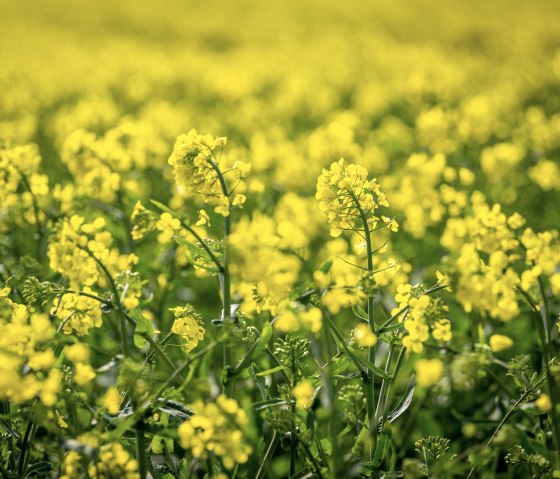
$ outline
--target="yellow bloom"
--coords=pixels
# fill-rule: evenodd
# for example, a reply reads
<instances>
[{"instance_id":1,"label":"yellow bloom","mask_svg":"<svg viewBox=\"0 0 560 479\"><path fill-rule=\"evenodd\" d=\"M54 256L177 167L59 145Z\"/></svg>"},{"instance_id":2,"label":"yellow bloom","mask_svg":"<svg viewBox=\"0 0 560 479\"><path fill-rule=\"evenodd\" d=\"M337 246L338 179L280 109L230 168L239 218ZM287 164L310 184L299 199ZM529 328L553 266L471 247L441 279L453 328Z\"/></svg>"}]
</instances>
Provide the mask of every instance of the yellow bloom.
<instances>
[{"instance_id":1,"label":"yellow bloom","mask_svg":"<svg viewBox=\"0 0 560 479\"><path fill-rule=\"evenodd\" d=\"M97 376L93 369L89 364L85 363L77 363L75 366L75 370L74 379L77 384L82 386L87 384L93 380Z\"/></svg>"},{"instance_id":2,"label":"yellow bloom","mask_svg":"<svg viewBox=\"0 0 560 479\"><path fill-rule=\"evenodd\" d=\"M507 336L499 334L493 334L489 339L490 348L492 352L499 352L509 348L513 345L513 340Z\"/></svg>"},{"instance_id":3,"label":"yellow bloom","mask_svg":"<svg viewBox=\"0 0 560 479\"><path fill-rule=\"evenodd\" d=\"M89 358L90 353L89 348L85 343L78 342L67 347L66 352L66 357L71 361L75 363L83 362L87 362Z\"/></svg>"},{"instance_id":4,"label":"yellow bloom","mask_svg":"<svg viewBox=\"0 0 560 479\"><path fill-rule=\"evenodd\" d=\"M320 331L322 326L322 313L320 309L315 307L309 309L300 311L287 308L281 311L274 322L274 328L282 332L295 332L302 329L316 333Z\"/></svg>"},{"instance_id":5,"label":"yellow bloom","mask_svg":"<svg viewBox=\"0 0 560 479\"><path fill-rule=\"evenodd\" d=\"M437 383L441 378L443 374L443 365L442 361L436 358L437 359L420 359L415 362L416 381L421 387L428 388Z\"/></svg>"},{"instance_id":6,"label":"yellow bloom","mask_svg":"<svg viewBox=\"0 0 560 479\"><path fill-rule=\"evenodd\" d=\"M309 408L312 404L315 392L315 390L310 382L306 380L301 381L293 388L292 393L293 397L296 398L296 402L297 406L305 409Z\"/></svg>"},{"instance_id":7,"label":"yellow bloom","mask_svg":"<svg viewBox=\"0 0 560 479\"><path fill-rule=\"evenodd\" d=\"M204 339L205 330L203 326L201 316L197 313L191 305L185 305L187 306L171 308L175 316L175 320L172 327L171 332L181 336L185 342L183 347L184 347L186 351L190 351L196 347L200 341Z\"/></svg>"},{"instance_id":8,"label":"yellow bloom","mask_svg":"<svg viewBox=\"0 0 560 479\"><path fill-rule=\"evenodd\" d=\"M374 228L378 220L374 213L378 206L389 206L385 195L381 190L376 179L368 180L368 172L363 166L352 164L346 165L343 158L331 164L329 169L323 169L322 175L318 177L316 197L321 211L331 226L331 236L338 237L343 230L354 230L356 221L362 220L362 211L370 229ZM392 222L388 220L387 224L393 227Z\"/></svg>"},{"instance_id":9,"label":"yellow bloom","mask_svg":"<svg viewBox=\"0 0 560 479\"><path fill-rule=\"evenodd\" d=\"M377 337L371 330L370 326L360 322L352 332L352 336L358 346L363 347L371 347L375 345L377 341Z\"/></svg>"},{"instance_id":10,"label":"yellow bloom","mask_svg":"<svg viewBox=\"0 0 560 479\"><path fill-rule=\"evenodd\" d=\"M73 293L69 293L55 299L51 312L55 314L62 322L62 331L66 334L76 333L79 336L84 336L88 334L90 329L94 327L100 327L102 324L102 320L100 304L97 300ZM90 288L84 288L84 292L91 292Z\"/></svg>"},{"instance_id":11,"label":"yellow bloom","mask_svg":"<svg viewBox=\"0 0 560 479\"><path fill-rule=\"evenodd\" d=\"M158 242L165 243L171 241L176 232L180 230L181 226L180 222L177 218L173 218L170 213L165 212L160 215L160 219L156 223L156 229L161 232L158 236Z\"/></svg>"},{"instance_id":12,"label":"yellow bloom","mask_svg":"<svg viewBox=\"0 0 560 479\"><path fill-rule=\"evenodd\" d=\"M248 419L244 410L240 408L237 402L233 399L220 395L215 402L208 402L198 401L191 405L194 414L178 427L179 442L184 449L190 450L193 456L205 460L211 453L221 458L224 466L228 469L232 469L236 463L243 464L247 462L252 449L243 441L243 432L247 425Z\"/></svg>"},{"instance_id":13,"label":"yellow bloom","mask_svg":"<svg viewBox=\"0 0 560 479\"><path fill-rule=\"evenodd\" d=\"M49 373L47 378L42 385L40 396L41 401L45 406L50 407L55 405L57 398L57 394L61 388L61 374L60 370L56 369L52 369Z\"/></svg>"},{"instance_id":14,"label":"yellow bloom","mask_svg":"<svg viewBox=\"0 0 560 479\"><path fill-rule=\"evenodd\" d=\"M92 479L107 479L111 478L132 479L139 479L140 475L138 471L138 464L137 460L132 458L128 452L123 448L121 444L116 442L101 446L96 463L91 465L88 470L88 476Z\"/></svg>"},{"instance_id":15,"label":"yellow bloom","mask_svg":"<svg viewBox=\"0 0 560 479\"><path fill-rule=\"evenodd\" d=\"M242 194L236 194L232 202L232 206L242 206L246 201L246 196Z\"/></svg>"},{"instance_id":16,"label":"yellow bloom","mask_svg":"<svg viewBox=\"0 0 560 479\"><path fill-rule=\"evenodd\" d=\"M119 412L121 403L123 399L122 395L120 394L118 390L115 386L110 386L107 390L103 398L102 404L107 410L111 414L116 414Z\"/></svg>"},{"instance_id":17,"label":"yellow bloom","mask_svg":"<svg viewBox=\"0 0 560 479\"><path fill-rule=\"evenodd\" d=\"M432 335L436 340L441 341L446 341L444 342L450 341L452 337L450 321L446 319L442 319L435 322L433 326Z\"/></svg>"},{"instance_id":18,"label":"yellow bloom","mask_svg":"<svg viewBox=\"0 0 560 479\"><path fill-rule=\"evenodd\" d=\"M552 410L553 406L553 405L552 401L549 395L543 392L535 402L535 405L541 410L545 412L548 412Z\"/></svg>"},{"instance_id":19,"label":"yellow bloom","mask_svg":"<svg viewBox=\"0 0 560 479\"><path fill-rule=\"evenodd\" d=\"M553 190L560 190L560 168L557 162L545 159L540 159L536 165L528 170L530 179L542 189L546 191Z\"/></svg>"}]
</instances>

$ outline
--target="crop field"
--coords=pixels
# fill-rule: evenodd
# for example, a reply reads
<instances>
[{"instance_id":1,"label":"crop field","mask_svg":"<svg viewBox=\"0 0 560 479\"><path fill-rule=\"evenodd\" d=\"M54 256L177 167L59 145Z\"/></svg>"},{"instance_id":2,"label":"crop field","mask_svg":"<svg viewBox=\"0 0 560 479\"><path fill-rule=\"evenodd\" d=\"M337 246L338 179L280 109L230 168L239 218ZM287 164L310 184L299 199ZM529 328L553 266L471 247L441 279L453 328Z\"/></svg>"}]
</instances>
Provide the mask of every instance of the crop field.
<instances>
[{"instance_id":1,"label":"crop field","mask_svg":"<svg viewBox=\"0 0 560 479\"><path fill-rule=\"evenodd\" d=\"M0 479L131 479L560 478L560 3L555 0L405 0L161 0L41 0L0 0Z\"/></svg>"}]
</instances>

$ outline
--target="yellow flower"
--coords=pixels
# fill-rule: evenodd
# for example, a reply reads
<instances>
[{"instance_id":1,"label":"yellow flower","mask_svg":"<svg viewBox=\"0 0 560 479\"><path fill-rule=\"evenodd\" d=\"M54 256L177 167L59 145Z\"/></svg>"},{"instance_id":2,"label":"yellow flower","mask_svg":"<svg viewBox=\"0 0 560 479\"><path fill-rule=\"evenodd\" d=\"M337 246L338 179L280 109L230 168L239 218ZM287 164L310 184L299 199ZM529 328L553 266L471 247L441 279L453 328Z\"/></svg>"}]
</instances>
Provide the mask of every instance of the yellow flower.
<instances>
[{"instance_id":1,"label":"yellow flower","mask_svg":"<svg viewBox=\"0 0 560 479\"><path fill-rule=\"evenodd\" d=\"M141 202L137 201L131 214L131 223L133 226L131 233L132 239L139 240L156 229L156 223L158 219L157 214L145 208Z\"/></svg>"},{"instance_id":2,"label":"yellow flower","mask_svg":"<svg viewBox=\"0 0 560 479\"><path fill-rule=\"evenodd\" d=\"M240 408L237 402L233 399L220 395L215 402L204 402L200 400L191 405L194 414L178 427L179 442L184 449L190 450L193 456L199 459L206 459L210 453L220 457L226 469L232 469L236 463L243 464L247 462L252 449L243 441L243 432L247 425L248 419L244 410Z\"/></svg>"},{"instance_id":3,"label":"yellow flower","mask_svg":"<svg viewBox=\"0 0 560 479\"><path fill-rule=\"evenodd\" d=\"M441 378L443 374L443 365L442 361L436 358L437 359L420 359L415 362L416 381L421 387L428 388L437 383Z\"/></svg>"},{"instance_id":4,"label":"yellow flower","mask_svg":"<svg viewBox=\"0 0 560 479\"><path fill-rule=\"evenodd\" d=\"M278 315L274 324L274 328L282 332L295 332L302 329L316 333L320 331L322 326L322 313L320 309L313 306L311 309L299 311L287 308L282 310Z\"/></svg>"},{"instance_id":5,"label":"yellow flower","mask_svg":"<svg viewBox=\"0 0 560 479\"><path fill-rule=\"evenodd\" d=\"M327 219L331 227L331 235L336 237L346 230L354 230L356 222L366 220L370 229L374 228L378 220L374 213L378 206L389 206L385 195L381 190L376 179L368 180L368 172L363 166L352 164L346 165L343 158L331 164L329 169L324 169L318 179L316 197L319 202L320 210ZM385 223L393 228L398 227L390 220Z\"/></svg>"},{"instance_id":6,"label":"yellow flower","mask_svg":"<svg viewBox=\"0 0 560 479\"><path fill-rule=\"evenodd\" d=\"M309 408L312 404L315 392L315 390L312 385L308 380L301 381L293 388L292 393L293 397L296 398L296 404L297 406L305 409Z\"/></svg>"},{"instance_id":7,"label":"yellow flower","mask_svg":"<svg viewBox=\"0 0 560 479\"><path fill-rule=\"evenodd\" d=\"M432 335L436 340L441 341L446 341L444 342L450 341L452 337L450 321L446 319L442 319L435 322L433 326Z\"/></svg>"},{"instance_id":8,"label":"yellow flower","mask_svg":"<svg viewBox=\"0 0 560 479\"><path fill-rule=\"evenodd\" d=\"M120 405L123 399L122 395L120 394L118 390L115 386L110 386L107 390L103 398L102 404L107 410L111 414L117 414L120 409Z\"/></svg>"},{"instance_id":9,"label":"yellow flower","mask_svg":"<svg viewBox=\"0 0 560 479\"><path fill-rule=\"evenodd\" d=\"M78 342L67 347L66 352L66 357L71 361L75 363L83 362L87 362L89 358L90 353L89 348L85 343Z\"/></svg>"},{"instance_id":10,"label":"yellow flower","mask_svg":"<svg viewBox=\"0 0 560 479\"><path fill-rule=\"evenodd\" d=\"M50 313L56 313L56 315L62 322L62 331L66 334L70 334L74 332L79 336L84 336L88 334L90 329L94 327L100 327L102 324L102 320L100 304L97 300L73 293L69 293L55 299ZM84 288L84 292L90 293L92 289Z\"/></svg>"},{"instance_id":11,"label":"yellow flower","mask_svg":"<svg viewBox=\"0 0 560 479\"><path fill-rule=\"evenodd\" d=\"M542 189L546 191L553 190L560 190L560 168L557 163L557 162L546 159L540 159L536 165L528 170L530 179Z\"/></svg>"},{"instance_id":12,"label":"yellow flower","mask_svg":"<svg viewBox=\"0 0 560 479\"><path fill-rule=\"evenodd\" d=\"M358 346L363 347L371 347L375 345L377 341L377 337L371 330L370 326L360 322L352 332L352 336Z\"/></svg>"},{"instance_id":13,"label":"yellow flower","mask_svg":"<svg viewBox=\"0 0 560 479\"><path fill-rule=\"evenodd\" d=\"M543 392L535 402L535 405L541 410L545 412L548 412L552 410L553 406L553 404L549 395Z\"/></svg>"},{"instance_id":14,"label":"yellow flower","mask_svg":"<svg viewBox=\"0 0 560 479\"><path fill-rule=\"evenodd\" d=\"M232 206L242 206L246 201L246 196L242 194L236 194L232 202Z\"/></svg>"},{"instance_id":15,"label":"yellow flower","mask_svg":"<svg viewBox=\"0 0 560 479\"><path fill-rule=\"evenodd\" d=\"M176 232L180 230L181 224L178 219L173 217L170 213L165 212L160 215L159 219L156 223L156 229L161 232L158 236L158 242L165 243L171 241Z\"/></svg>"},{"instance_id":16,"label":"yellow flower","mask_svg":"<svg viewBox=\"0 0 560 479\"><path fill-rule=\"evenodd\" d=\"M88 476L92 479L107 479L111 478L130 479L139 479L140 475L138 471L138 464L137 460L132 458L128 452L123 448L121 444L116 442L101 446L96 463L91 465L88 470Z\"/></svg>"},{"instance_id":17,"label":"yellow flower","mask_svg":"<svg viewBox=\"0 0 560 479\"><path fill-rule=\"evenodd\" d=\"M173 171L177 184L183 187L188 194L199 195L206 199L221 193L217 172L213 168L212 162L215 161L214 150L223 147L226 143L227 139L224 137L213 137L209 134L205 135L198 134L196 130L192 129L186 134L180 135L176 140L173 151L168 161L169 164L173 167Z\"/></svg>"},{"instance_id":18,"label":"yellow flower","mask_svg":"<svg viewBox=\"0 0 560 479\"><path fill-rule=\"evenodd\" d=\"M85 363L78 363L75 365L75 369L74 379L77 384L82 386L87 384L93 380L97 376L93 369L89 364Z\"/></svg>"},{"instance_id":19,"label":"yellow flower","mask_svg":"<svg viewBox=\"0 0 560 479\"><path fill-rule=\"evenodd\" d=\"M49 373L47 379L43 382L41 391L40 396L41 401L45 406L50 407L55 405L57 398L57 394L61 388L61 374L60 370L56 369L52 369Z\"/></svg>"},{"instance_id":20,"label":"yellow flower","mask_svg":"<svg viewBox=\"0 0 560 479\"><path fill-rule=\"evenodd\" d=\"M493 334L489 339L489 344L492 352L499 352L509 348L513 345L513 340L507 336L499 334Z\"/></svg>"},{"instance_id":21,"label":"yellow flower","mask_svg":"<svg viewBox=\"0 0 560 479\"><path fill-rule=\"evenodd\" d=\"M172 327L171 332L181 336L185 342L183 347L184 347L186 351L190 351L196 347L200 341L204 339L205 330L202 324L202 318L194 309L191 305L185 305L187 306L171 308L175 316L175 320Z\"/></svg>"},{"instance_id":22,"label":"yellow flower","mask_svg":"<svg viewBox=\"0 0 560 479\"><path fill-rule=\"evenodd\" d=\"M210 224L210 220L209 216L205 210L201 209L200 211L199 209L198 219L196 223L194 224L197 226L201 226L206 225L211 226Z\"/></svg>"}]
</instances>

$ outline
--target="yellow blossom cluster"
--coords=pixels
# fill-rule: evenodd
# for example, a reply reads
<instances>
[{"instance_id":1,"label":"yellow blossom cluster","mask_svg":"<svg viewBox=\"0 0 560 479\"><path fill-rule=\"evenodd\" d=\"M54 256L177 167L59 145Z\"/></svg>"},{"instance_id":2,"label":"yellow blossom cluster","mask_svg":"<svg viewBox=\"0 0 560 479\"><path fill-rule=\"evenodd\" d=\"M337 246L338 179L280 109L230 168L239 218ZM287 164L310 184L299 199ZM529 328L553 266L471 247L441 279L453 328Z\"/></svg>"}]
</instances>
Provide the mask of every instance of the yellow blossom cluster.
<instances>
[{"instance_id":1,"label":"yellow blossom cluster","mask_svg":"<svg viewBox=\"0 0 560 479\"><path fill-rule=\"evenodd\" d=\"M42 208L49 192L49 185L48 176L39 172L41 161L39 150L36 144L31 144L2 148L0 142L0 201L2 205L3 215L9 215L11 220L19 224L23 218L29 225L44 221L44 212ZM0 231L6 228L3 218L0 222Z\"/></svg>"},{"instance_id":2,"label":"yellow blossom cluster","mask_svg":"<svg viewBox=\"0 0 560 479\"><path fill-rule=\"evenodd\" d=\"M456 296L468 313L474 309L488 314L492 317L504 321L509 321L518 315L520 311L517 299L517 288L528 291L537 284L540 274L551 275L551 284L554 288L557 274L556 269L560 263L560 248L557 231L547 231L537 234L530 228L519 231L525 223L525 219L517 213L507 216L499 204L489 206L481 192L475 192L471 198L471 213L462 218L449 218L440 243L456 254L455 267L458 275ZM522 271L520 275L518 266L520 258Z\"/></svg>"},{"instance_id":3,"label":"yellow blossom cluster","mask_svg":"<svg viewBox=\"0 0 560 479\"><path fill-rule=\"evenodd\" d=\"M269 311L275 315L282 303L286 301L290 292L298 277L301 262L295 254L280 249L283 240L278 231L278 224L270 217L257 212L250 218L244 217L235 225L229 240L234 260L230 267L232 275L241 279L234 287L244 300L242 305L243 311L249 314L262 311Z\"/></svg>"},{"instance_id":4,"label":"yellow blossom cluster","mask_svg":"<svg viewBox=\"0 0 560 479\"><path fill-rule=\"evenodd\" d=\"M101 308L98 300L76 293L66 293L55 299L50 313L57 316L61 322L61 330L66 334L70 334L74 333L80 336L88 335L91 328L99 328L102 324ZM88 294L92 292L90 288L84 288L84 292Z\"/></svg>"},{"instance_id":5,"label":"yellow blossom cluster","mask_svg":"<svg viewBox=\"0 0 560 479\"><path fill-rule=\"evenodd\" d=\"M346 165L344 159L340 160L331 164L329 169L324 169L318 179L316 196L321 212L326 216L331 227L331 236L338 237L342 231L354 231L358 220L367 222L369 228L373 230L380 219L373 214L379 206L390 206L376 179L368 180L368 173L365 167L355 164ZM396 227L396 222L386 217L382 217L383 222L390 225L392 229Z\"/></svg>"},{"instance_id":6,"label":"yellow blossom cluster","mask_svg":"<svg viewBox=\"0 0 560 479\"><path fill-rule=\"evenodd\" d=\"M204 135L198 134L195 129L191 129L188 133L178 136L168 162L172 167L176 183L186 197L198 197L205 202L213 204L215 212L225 217L229 216L231 206L241 206L245 201L245 195L237 194L231 199L225 182L224 173L220 170L221 151L228 140L224 137L214 137L209 134ZM238 187L239 182L248 175L251 167L250 162L236 161L227 170L234 174L234 181Z\"/></svg>"},{"instance_id":7,"label":"yellow blossom cluster","mask_svg":"<svg viewBox=\"0 0 560 479\"><path fill-rule=\"evenodd\" d=\"M449 319L447 319L448 309L441 301L419 291L419 287L414 287L409 284L402 284L397 287L397 292L395 299L397 305L390 314L395 315L401 313L399 320L404 323L404 328L406 333L402 340L403 346L417 353L423 352L424 344L429 338L431 329L433 338L440 342L446 342L450 341L452 337L451 326Z\"/></svg>"},{"instance_id":8,"label":"yellow blossom cluster","mask_svg":"<svg viewBox=\"0 0 560 479\"><path fill-rule=\"evenodd\" d=\"M306 310L299 310L298 308L284 307L279 313L274 323L274 326L278 331L286 333L293 333L301 330L316 333L320 331L322 326L322 313L320 309L316 307L312 307Z\"/></svg>"},{"instance_id":9,"label":"yellow blossom cluster","mask_svg":"<svg viewBox=\"0 0 560 479\"><path fill-rule=\"evenodd\" d=\"M192 305L185 305L187 306L171 308L170 310L174 313L175 319L170 332L181 336L184 342L183 346L186 351L190 351L196 347L200 341L204 339L205 330L203 325L201 316L197 313L195 311Z\"/></svg>"},{"instance_id":10,"label":"yellow blossom cluster","mask_svg":"<svg viewBox=\"0 0 560 479\"><path fill-rule=\"evenodd\" d=\"M59 225L49 244L48 254L51 268L66 276L73 288L79 289L80 285L91 286L97 282L103 274L100 262L112 275L132 267L137 261L136 254L121 255L116 248L111 248L113 240L111 233L105 230L106 222L102 216L87 224L84 218L78 215L73 215L69 218L65 218ZM106 278L102 278L103 284Z\"/></svg>"},{"instance_id":11,"label":"yellow blossom cluster","mask_svg":"<svg viewBox=\"0 0 560 479\"><path fill-rule=\"evenodd\" d=\"M132 458L119 442L115 442L101 446L97 459L94 464L90 465L88 469L88 476L94 479L115 479L119 478L126 479L140 479L140 475L138 471L138 464L137 460Z\"/></svg>"},{"instance_id":12,"label":"yellow blossom cluster","mask_svg":"<svg viewBox=\"0 0 560 479\"><path fill-rule=\"evenodd\" d=\"M208 402L198 401L192 404L193 415L179 426L178 431L180 445L185 449L190 450L194 457L200 459L206 459L211 453L221 458L224 465L227 469L232 469L236 463L241 464L248 462L251 447L243 441L243 431L249 421L246 412L240 408L237 402L233 399L221 395L216 398L215 402Z\"/></svg>"},{"instance_id":13,"label":"yellow blossom cluster","mask_svg":"<svg viewBox=\"0 0 560 479\"><path fill-rule=\"evenodd\" d=\"M17 404L25 402L38 397L45 406L52 406L56 403L57 395L61 387L61 370L52 367L56 360L53 350L49 348L48 343L54 336L55 331L47 315L42 313L33 313L24 305L13 302L8 296L10 288L3 288L0 292L0 323L3 333L0 337L0 397L9 399Z\"/></svg>"}]
</instances>

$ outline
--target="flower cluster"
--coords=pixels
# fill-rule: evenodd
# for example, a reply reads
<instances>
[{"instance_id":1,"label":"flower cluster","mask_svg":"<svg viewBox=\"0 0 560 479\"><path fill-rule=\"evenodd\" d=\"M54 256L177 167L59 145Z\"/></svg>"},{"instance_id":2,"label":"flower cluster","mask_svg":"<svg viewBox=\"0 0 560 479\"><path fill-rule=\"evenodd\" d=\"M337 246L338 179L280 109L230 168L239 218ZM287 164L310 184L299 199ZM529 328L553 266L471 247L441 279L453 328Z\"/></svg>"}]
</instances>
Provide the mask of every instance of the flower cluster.
<instances>
[{"instance_id":1,"label":"flower cluster","mask_svg":"<svg viewBox=\"0 0 560 479\"><path fill-rule=\"evenodd\" d=\"M379 206L390 206L376 179L368 180L368 170L362 166L354 164L346 165L344 159L340 160L331 164L329 169L324 169L318 180L316 198L319 202L320 211L326 216L331 227L331 236L338 237L342 231L355 230L357 221L365 219L372 230L380 219L373 214ZM391 228L395 228L396 222L388 218L382 217L383 222L391 225Z\"/></svg>"},{"instance_id":2,"label":"flower cluster","mask_svg":"<svg viewBox=\"0 0 560 479\"><path fill-rule=\"evenodd\" d=\"M407 334L402 339L403 346L410 349L416 353L422 352L424 348L423 344L429 339L430 329L433 337L438 341L445 342L450 341L452 336L450 322L447 318L448 312L447 306L438 298L434 298L424 293L421 289L421 285L413 286L409 284L403 284L398 287L395 302L399 305L392 310L392 315L402 314L398 319L404 323L404 328Z\"/></svg>"},{"instance_id":3,"label":"flower cluster","mask_svg":"<svg viewBox=\"0 0 560 479\"><path fill-rule=\"evenodd\" d=\"M202 318L198 313L197 314L192 306L188 304L183 307L177 307L169 309L174 313L175 319L171 331L173 333L181 336L184 341L183 346L186 351L192 351L204 338L205 330L202 322Z\"/></svg>"},{"instance_id":4,"label":"flower cluster","mask_svg":"<svg viewBox=\"0 0 560 479\"><path fill-rule=\"evenodd\" d=\"M306 310L300 309L296 307L286 307L280 311L275 321L274 326L277 330L285 333L296 332L302 330L316 333L320 331L322 326L322 313L320 309L316 307L312 307Z\"/></svg>"},{"instance_id":5,"label":"flower cluster","mask_svg":"<svg viewBox=\"0 0 560 479\"><path fill-rule=\"evenodd\" d=\"M138 463L136 459L131 458L130 454L124 449L120 443L115 442L101 446L96 462L88 468L88 476L94 479L140 479L140 475L138 471Z\"/></svg>"},{"instance_id":6,"label":"flower cluster","mask_svg":"<svg viewBox=\"0 0 560 479\"><path fill-rule=\"evenodd\" d=\"M126 269L130 269L138 260L135 254L121 255L117 249L111 247L113 240L112 235L105 229L106 223L104 218L100 217L90 223L86 223L83 217L78 215L74 215L69 218L65 218L57 227L57 229L50 242L48 252L51 268L66 276L73 288L79 289L80 285L91 286L95 284L103 273L100 263L104 265L111 274L115 274Z\"/></svg>"},{"instance_id":7,"label":"flower cluster","mask_svg":"<svg viewBox=\"0 0 560 479\"><path fill-rule=\"evenodd\" d=\"M243 441L243 431L248 422L247 414L239 406L237 402L233 399L220 395L215 402L207 403L200 401L195 402L191 407L194 415L181 424L178 429L179 439L182 448L190 450L194 457L205 460L211 453L221 458L224 465L227 469L232 469L236 463L241 464L247 462L252 448Z\"/></svg>"},{"instance_id":8,"label":"flower cluster","mask_svg":"<svg viewBox=\"0 0 560 479\"><path fill-rule=\"evenodd\" d=\"M8 296L10 292L9 288L3 288L0 292L0 323L3 333L0 337L0 398L6 398L17 404L39 397L44 406L52 406L56 403L57 395L61 387L61 370L52 367L56 360L53 350L48 347L48 342L53 338L55 331L51 324L47 315L42 313L33 313L24 305L13 302Z\"/></svg>"},{"instance_id":9,"label":"flower cluster","mask_svg":"<svg viewBox=\"0 0 560 479\"><path fill-rule=\"evenodd\" d=\"M76 293L67 293L55 298L51 311L51 313L60 319L62 331L66 334L70 334L74 333L80 336L88 335L91 328L100 328L102 324L101 308L98 300ZM91 289L86 287L83 292L87 294L91 294Z\"/></svg>"}]
</instances>

